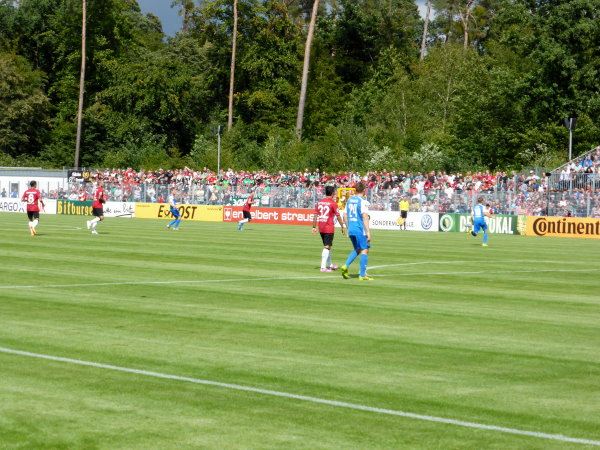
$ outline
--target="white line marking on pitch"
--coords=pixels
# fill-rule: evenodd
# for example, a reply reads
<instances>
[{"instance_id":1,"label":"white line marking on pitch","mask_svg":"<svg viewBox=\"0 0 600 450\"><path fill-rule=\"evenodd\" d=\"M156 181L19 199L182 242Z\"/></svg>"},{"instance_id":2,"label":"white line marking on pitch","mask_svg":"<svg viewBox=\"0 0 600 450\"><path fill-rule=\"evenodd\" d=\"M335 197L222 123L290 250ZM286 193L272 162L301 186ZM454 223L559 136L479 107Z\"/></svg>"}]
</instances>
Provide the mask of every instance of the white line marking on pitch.
<instances>
[{"instance_id":1,"label":"white line marking on pitch","mask_svg":"<svg viewBox=\"0 0 600 450\"><path fill-rule=\"evenodd\" d=\"M481 261L471 260L459 261L455 260L449 261L428 261L416 262L393 264L374 266L369 266L368 269L370 270L389 267L391 267L421 265L445 264L466 263L478 264L487 263L515 263L519 262L532 263L540 263L561 264L565 263L561 261L532 260L531 260L523 260L485 260Z\"/></svg>"},{"instance_id":2,"label":"white line marking on pitch","mask_svg":"<svg viewBox=\"0 0 600 450\"><path fill-rule=\"evenodd\" d=\"M564 442L600 446L600 441L566 436L558 434L551 434L477 423L440 417L418 414L395 410L386 409L351 403L283 392L240 385L179 376L144 370L123 367L67 358L29 352L0 347L0 352L8 354L30 357L54 361L142 375L164 379L180 381L229 389L298 400L320 404L375 413L397 416L424 421L440 423L477 429L487 430Z\"/></svg>"},{"instance_id":3,"label":"white line marking on pitch","mask_svg":"<svg viewBox=\"0 0 600 450\"><path fill-rule=\"evenodd\" d=\"M316 279L328 279L339 278L339 276L305 276L303 277L276 277L254 278L219 279L203 280L185 280L163 281L143 281L121 282L87 283L81 283L53 285L28 285L0 286L0 289L40 289L55 288L78 287L110 286L131 285L156 285L185 284L222 283L264 281L295 280ZM474 271L452 272L437 272L394 274L382 274L376 276L378 277L400 277L454 275L489 274L494 274L545 273L592 272L600 270L600 269L549 269L545 270L517 270L495 271Z\"/></svg>"}]
</instances>

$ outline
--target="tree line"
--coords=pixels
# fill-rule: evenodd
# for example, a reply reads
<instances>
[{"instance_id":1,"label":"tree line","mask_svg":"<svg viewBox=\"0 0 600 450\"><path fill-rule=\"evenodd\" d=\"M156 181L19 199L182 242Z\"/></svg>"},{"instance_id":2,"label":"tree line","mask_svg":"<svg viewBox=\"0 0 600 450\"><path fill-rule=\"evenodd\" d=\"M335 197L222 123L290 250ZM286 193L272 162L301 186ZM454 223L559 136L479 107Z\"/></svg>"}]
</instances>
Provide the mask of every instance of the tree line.
<instances>
[{"instance_id":1,"label":"tree line","mask_svg":"<svg viewBox=\"0 0 600 450\"><path fill-rule=\"evenodd\" d=\"M508 169L531 165L551 167L566 161L569 134L562 124L563 117L577 117L573 154L581 153L600 143L600 0L428 0L426 6L435 13L422 18L414 0L174 0L172 6L182 14L183 28L174 37L165 36L157 16L142 13L136 0L0 0L0 165L72 166L77 138L77 121L82 59L83 4L86 8L85 72L80 151L82 167L217 167L217 126L221 125L221 167L240 169L292 170L313 167L329 170L400 168L410 170Z\"/></svg>"}]
</instances>

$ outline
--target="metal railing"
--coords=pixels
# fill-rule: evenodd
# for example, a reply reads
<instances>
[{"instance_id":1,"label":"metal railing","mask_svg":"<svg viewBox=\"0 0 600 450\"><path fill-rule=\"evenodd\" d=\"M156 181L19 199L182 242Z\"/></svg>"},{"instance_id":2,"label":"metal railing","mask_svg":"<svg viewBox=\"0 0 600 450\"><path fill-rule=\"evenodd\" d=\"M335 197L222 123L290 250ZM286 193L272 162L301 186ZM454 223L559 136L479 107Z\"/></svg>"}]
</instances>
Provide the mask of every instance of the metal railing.
<instances>
[{"instance_id":1,"label":"metal railing","mask_svg":"<svg viewBox=\"0 0 600 450\"><path fill-rule=\"evenodd\" d=\"M417 192L404 192L401 188L388 189L374 188L367 191L366 197L371 204L371 210L388 211L396 211L403 196L407 196L412 211L447 213L469 213L478 197L482 197L495 214L537 215L587 217L600 217L600 191L594 193L576 189L569 191L547 193L528 189L525 184L521 189L514 191L493 190L485 192L432 190ZM169 193L175 187L177 202L184 204L217 205L241 205L250 194L254 193L259 207L289 208L314 208L316 203L324 195L322 186L310 188L302 187L252 187L246 186L189 184L179 185L168 185L104 183L110 201L158 203L167 202ZM71 183L68 190L61 193L60 198L78 200L81 195L90 199L93 188L92 184Z\"/></svg>"}]
</instances>

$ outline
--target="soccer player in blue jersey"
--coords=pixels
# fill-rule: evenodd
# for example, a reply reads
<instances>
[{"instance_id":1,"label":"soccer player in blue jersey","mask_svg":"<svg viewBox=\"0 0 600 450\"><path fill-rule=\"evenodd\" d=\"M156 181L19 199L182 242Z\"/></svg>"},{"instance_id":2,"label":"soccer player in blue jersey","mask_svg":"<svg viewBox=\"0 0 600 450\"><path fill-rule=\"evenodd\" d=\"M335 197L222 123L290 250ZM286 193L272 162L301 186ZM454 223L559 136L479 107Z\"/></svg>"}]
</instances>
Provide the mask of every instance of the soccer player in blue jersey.
<instances>
[{"instance_id":1,"label":"soccer player in blue jersey","mask_svg":"<svg viewBox=\"0 0 600 450\"><path fill-rule=\"evenodd\" d=\"M488 227L485 220L485 217L492 217L491 213L483 205L484 201L484 197L479 197L476 205L472 208L473 229L466 232L472 236L476 236L480 229L484 231L483 240L482 246L487 247L488 235Z\"/></svg>"},{"instance_id":2,"label":"soccer player in blue jersey","mask_svg":"<svg viewBox=\"0 0 600 450\"><path fill-rule=\"evenodd\" d=\"M349 279L348 268L357 257L359 257L360 267L359 280L373 280L366 273L368 262L368 253L370 246L371 235L369 225L369 203L364 197L366 187L365 183L361 181L356 186L356 195L352 197L347 201L345 210L344 219L350 240L353 244L354 250L349 254L345 264L341 268L341 272L344 279Z\"/></svg>"},{"instance_id":3,"label":"soccer player in blue jersey","mask_svg":"<svg viewBox=\"0 0 600 450\"><path fill-rule=\"evenodd\" d=\"M178 230L179 225L181 221L180 213L178 209L175 196L176 192L176 189L172 189L169 197L169 201L170 211L174 218L167 226L167 228L171 228L172 225L174 230Z\"/></svg>"}]
</instances>

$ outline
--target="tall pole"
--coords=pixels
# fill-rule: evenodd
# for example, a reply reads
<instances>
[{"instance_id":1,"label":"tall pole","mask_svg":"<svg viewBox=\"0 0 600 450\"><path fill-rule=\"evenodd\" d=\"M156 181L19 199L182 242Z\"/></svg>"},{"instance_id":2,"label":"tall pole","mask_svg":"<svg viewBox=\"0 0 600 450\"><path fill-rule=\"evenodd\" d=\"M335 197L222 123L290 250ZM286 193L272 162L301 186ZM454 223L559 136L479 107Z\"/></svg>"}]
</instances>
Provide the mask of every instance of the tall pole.
<instances>
[{"instance_id":1,"label":"tall pole","mask_svg":"<svg viewBox=\"0 0 600 450\"><path fill-rule=\"evenodd\" d=\"M429 22L431 7L431 0L428 0L426 4L426 15L424 24L424 28L422 37L420 53L420 61L423 61L424 59L426 48L428 30Z\"/></svg>"},{"instance_id":2,"label":"tall pole","mask_svg":"<svg viewBox=\"0 0 600 450\"><path fill-rule=\"evenodd\" d=\"M238 21L237 0L233 0L233 17L234 23L233 23L232 46L232 51L230 71L230 85L229 89L228 110L228 117L227 130L231 131L233 123L233 109L234 87L235 69L236 57L236 53L237 33Z\"/></svg>"},{"instance_id":3,"label":"tall pole","mask_svg":"<svg viewBox=\"0 0 600 450\"><path fill-rule=\"evenodd\" d=\"M311 18L310 20L305 49L300 95L297 118L296 133L298 139L302 139L303 122L305 105L309 71L311 49L320 0L314 0Z\"/></svg>"},{"instance_id":4,"label":"tall pole","mask_svg":"<svg viewBox=\"0 0 600 450\"><path fill-rule=\"evenodd\" d=\"M572 158L572 119L569 119L570 123L569 132L569 162Z\"/></svg>"},{"instance_id":5,"label":"tall pole","mask_svg":"<svg viewBox=\"0 0 600 450\"><path fill-rule=\"evenodd\" d=\"M218 177L220 173L220 165L221 141L220 134L221 130L221 126L219 125L217 128L218 132L217 137L218 135L218 158L217 177Z\"/></svg>"},{"instance_id":6,"label":"tall pole","mask_svg":"<svg viewBox=\"0 0 600 450\"><path fill-rule=\"evenodd\" d=\"M78 106L77 127L76 144L74 164L75 169L79 168L80 148L82 123L84 92L85 71L86 51L86 0L82 0L82 34L81 43L82 47L81 52L81 66L80 77L79 100Z\"/></svg>"}]
</instances>

